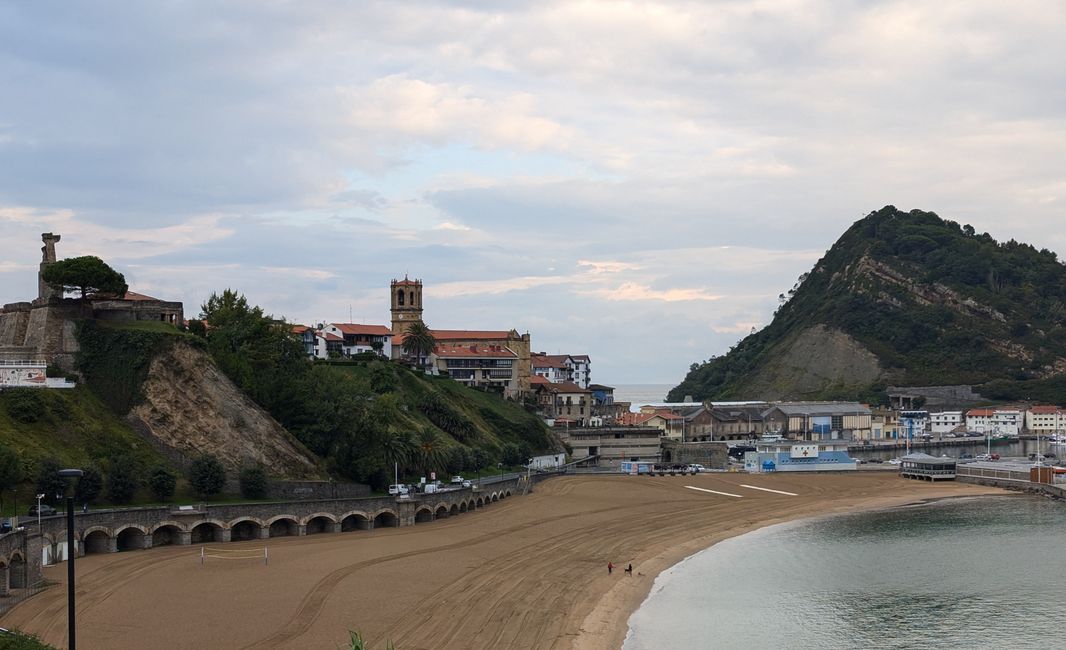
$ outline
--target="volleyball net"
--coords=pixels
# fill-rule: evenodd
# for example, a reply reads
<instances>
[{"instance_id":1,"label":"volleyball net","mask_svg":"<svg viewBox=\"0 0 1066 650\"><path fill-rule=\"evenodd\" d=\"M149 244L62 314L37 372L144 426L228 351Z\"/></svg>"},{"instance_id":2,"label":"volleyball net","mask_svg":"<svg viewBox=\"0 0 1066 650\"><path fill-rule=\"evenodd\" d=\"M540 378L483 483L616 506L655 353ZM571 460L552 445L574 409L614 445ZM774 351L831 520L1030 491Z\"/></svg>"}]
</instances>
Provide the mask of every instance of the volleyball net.
<instances>
[{"instance_id":1,"label":"volleyball net","mask_svg":"<svg viewBox=\"0 0 1066 650\"><path fill-rule=\"evenodd\" d=\"M231 549L201 546L199 555L201 565L205 563L207 559L228 560L261 560L265 566L269 564L269 551L267 547L255 548L247 548Z\"/></svg>"}]
</instances>

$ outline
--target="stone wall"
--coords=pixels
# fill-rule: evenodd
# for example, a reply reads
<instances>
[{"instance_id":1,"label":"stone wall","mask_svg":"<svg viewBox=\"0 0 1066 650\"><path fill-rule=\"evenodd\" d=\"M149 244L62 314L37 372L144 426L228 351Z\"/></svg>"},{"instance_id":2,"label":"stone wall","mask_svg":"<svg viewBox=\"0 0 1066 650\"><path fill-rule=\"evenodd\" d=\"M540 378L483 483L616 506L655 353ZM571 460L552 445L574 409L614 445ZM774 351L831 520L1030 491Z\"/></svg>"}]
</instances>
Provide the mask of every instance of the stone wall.
<instances>
[{"instance_id":1,"label":"stone wall","mask_svg":"<svg viewBox=\"0 0 1066 650\"><path fill-rule=\"evenodd\" d=\"M270 481L268 485L268 493L270 498L281 500L316 499L357 498L370 496L371 490L369 485L350 483L341 483L325 481Z\"/></svg>"},{"instance_id":2,"label":"stone wall","mask_svg":"<svg viewBox=\"0 0 1066 650\"><path fill-rule=\"evenodd\" d=\"M940 386L904 387L888 386L887 392L894 407L901 408L912 408L914 399L920 397L925 399L922 409L931 410L959 410L971 407L986 400L979 394L973 391L973 387L969 385L946 385Z\"/></svg>"},{"instance_id":3,"label":"stone wall","mask_svg":"<svg viewBox=\"0 0 1066 650\"><path fill-rule=\"evenodd\" d=\"M681 464L700 464L709 469L726 469L728 465L728 445L724 442L689 442L683 443L678 441L662 440L662 463Z\"/></svg>"}]
</instances>

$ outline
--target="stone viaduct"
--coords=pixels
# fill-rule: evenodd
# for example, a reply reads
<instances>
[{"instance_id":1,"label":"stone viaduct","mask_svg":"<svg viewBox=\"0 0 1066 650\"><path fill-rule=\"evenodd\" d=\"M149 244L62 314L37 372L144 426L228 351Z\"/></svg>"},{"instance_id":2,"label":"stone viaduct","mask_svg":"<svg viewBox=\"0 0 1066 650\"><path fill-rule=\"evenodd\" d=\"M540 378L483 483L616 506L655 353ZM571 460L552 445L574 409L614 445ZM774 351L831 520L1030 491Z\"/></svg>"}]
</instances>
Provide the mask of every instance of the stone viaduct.
<instances>
[{"instance_id":1,"label":"stone viaduct","mask_svg":"<svg viewBox=\"0 0 1066 650\"><path fill-rule=\"evenodd\" d=\"M376 528L414 525L466 513L523 492L524 478L512 478L480 487L449 490L433 494L421 494L402 497L371 497L236 504L114 509L77 513L75 517L75 535L77 554L119 552L168 545L210 544L278 537L370 530ZM24 529L0 537L0 594L33 585L41 579L40 566L67 560L66 516L58 515L42 519L38 535L36 520L23 520Z\"/></svg>"}]
</instances>

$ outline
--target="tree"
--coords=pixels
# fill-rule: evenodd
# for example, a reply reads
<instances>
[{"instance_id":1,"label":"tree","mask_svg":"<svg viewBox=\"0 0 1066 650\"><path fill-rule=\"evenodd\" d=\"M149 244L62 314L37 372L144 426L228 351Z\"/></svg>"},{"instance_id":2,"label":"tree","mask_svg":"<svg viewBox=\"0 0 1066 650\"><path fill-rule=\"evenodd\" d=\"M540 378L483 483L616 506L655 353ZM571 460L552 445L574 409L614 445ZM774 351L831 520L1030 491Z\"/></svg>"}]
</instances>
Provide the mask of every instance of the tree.
<instances>
[{"instance_id":1,"label":"tree","mask_svg":"<svg viewBox=\"0 0 1066 650\"><path fill-rule=\"evenodd\" d=\"M405 431L398 432L387 432L383 437L381 442L383 458L388 469L393 469L398 465L401 475L414 458L416 449L416 444L411 434Z\"/></svg>"},{"instance_id":2,"label":"tree","mask_svg":"<svg viewBox=\"0 0 1066 650\"><path fill-rule=\"evenodd\" d=\"M188 333L192 334L201 338L207 338L207 333L206 326L203 320L192 319L188 323Z\"/></svg>"},{"instance_id":3,"label":"tree","mask_svg":"<svg viewBox=\"0 0 1066 650\"><path fill-rule=\"evenodd\" d=\"M189 469L189 482L199 498L207 498L221 492L225 484L225 468L217 457L205 454L193 462Z\"/></svg>"},{"instance_id":4,"label":"tree","mask_svg":"<svg viewBox=\"0 0 1066 650\"><path fill-rule=\"evenodd\" d=\"M516 443L505 443L501 449L501 461L504 465L513 466L525 464L526 459L523 455L521 448Z\"/></svg>"},{"instance_id":5,"label":"tree","mask_svg":"<svg viewBox=\"0 0 1066 650\"><path fill-rule=\"evenodd\" d=\"M488 452L481 448L475 448L470 455L470 466L467 467L472 471L479 471L488 466L491 462L491 457Z\"/></svg>"},{"instance_id":6,"label":"tree","mask_svg":"<svg viewBox=\"0 0 1066 650\"><path fill-rule=\"evenodd\" d=\"M50 503L54 503L65 494L67 486L66 480L59 476L58 472L62 467L58 459L52 458L47 458L41 461L36 481L36 485L37 493L44 494L44 501Z\"/></svg>"},{"instance_id":7,"label":"tree","mask_svg":"<svg viewBox=\"0 0 1066 650\"><path fill-rule=\"evenodd\" d=\"M4 445L0 445L0 509L2 509L4 491L17 485L23 480L23 469L21 461L16 451Z\"/></svg>"},{"instance_id":8,"label":"tree","mask_svg":"<svg viewBox=\"0 0 1066 650\"><path fill-rule=\"evenodd\" d=\"M418 367L424 367L426 357L433 352L436 346L436 341L430 329L421 321L416 321L410 325L404 335L403 348L404 352L415 357L417 361Z\"/></svg>"},{"instance_id":9,"label":"tree","mask_svg":"<svg viewBox=\"0 0 1066 650\"><path fill-rule=\"evenodd\" d=\"M268 482L265 470L261 465L257 465L241 470L239 477L239 482L241 494L245 499L262 499L266 497L268 492Z\"/></svg>"},{"instance_id":10,"label":"tree","mask_svg":"<svg viewBox=\"0 0 1066 650\"><path fill-rule=\"evenodd\" d=\"M418 445L418 453L421 469L427 474L432 471L439 469L444 465L446 450L443 439L434 429L425 429L419 434Z\"/></svg>"},{"instance_id":11,"label":"tree","mask_svg":"<svg viewBox=\"0 0 1066 650\"><path fill-rule=\"evenodd\" d=\"M75 501L82 504L94 502L99 496L103 489L104 479L99 469L93 466L88 466L83 469L83 475L79 478L75 488Z\"/></svg>"},{"instance_id":12,"label":"tree","mask_svg":"<svg viewBox=\"0 0 1066 650\"><path fill-rule=\"evenodd\" d=\"M149 488L154 496L161 501L166 502L175 494L177 479L165 466L159 465L153 468L149 473L147 482Z\"/></svg>"},{"instance_id":13,"label":"tree","mask_svg":"<svg viewBox=\"0 0 1066 650\"><path fill-rule=\"evenodd\" d=\"M120 298L125 296L128 289L124 276L113 269L99 258L94 256L83 256L63 260L46 265L42 273L42 279L56 291L62 293L78 290L83 298L92 293L112 294Z\"/></svg>"},{"instance_id":14,"label":"tree","mask_svg":"<svg viewBox=\"0 0 1066 650\"><path fill-rule=\"evenodd\" d=\"M120 456L112 459L107 482L108 499L113 503L124 504L131 502L140 484L139 472L135 462L132 458L125 456Z\"/></svg>"}]
</instances>

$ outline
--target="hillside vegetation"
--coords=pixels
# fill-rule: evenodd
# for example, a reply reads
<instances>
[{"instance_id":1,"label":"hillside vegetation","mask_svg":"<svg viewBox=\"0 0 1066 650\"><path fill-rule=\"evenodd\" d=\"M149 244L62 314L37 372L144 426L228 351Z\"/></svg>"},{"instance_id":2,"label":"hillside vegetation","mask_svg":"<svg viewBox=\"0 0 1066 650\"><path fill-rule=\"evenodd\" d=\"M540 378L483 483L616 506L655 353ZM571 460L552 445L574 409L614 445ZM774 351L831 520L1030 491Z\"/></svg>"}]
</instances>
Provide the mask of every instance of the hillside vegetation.
<instances>
[{"instance_id":1,"label":"hillside vegetation","mask_svg":"<svg viewBox=\"0 0 1066 650\"><path fill-rule=\"evenodd\" d=\"M812 398L882 400L885 385L974 384L988 398L1062 400L1066 380L1066 269L1053 252L1014 241L996 242L990 235L919 210L904 212L888 206L853 224L786 296L770 325L740 341L728 354L693 365L684 380L670 392L669 399L678 400L689 394L699 399Z\"/></svg>"},{"instance_id":2,"label":"hillside vegetation","mask_svg":"<svg viewBox=\"0 0 1066 650\"><path fill-rule=\"evenodd\" d=\"M510 465L522 462L531 454L556 448L555 442L545 424L521 407L498 396L467 388L451 380L426 376L371 354L364 359L338 364L309 362L304 355L302 344L292 336L289 324L273 320L236 293L228 290L212 297L203 305L203 315L211 328L205 332L207 348L224 372L253 399L271 413L295 438L325 461L329 470L342 477L380 487L390 482L396 465L405 473L474 471L501 463Z\"/></svg>"}]
</instances>

